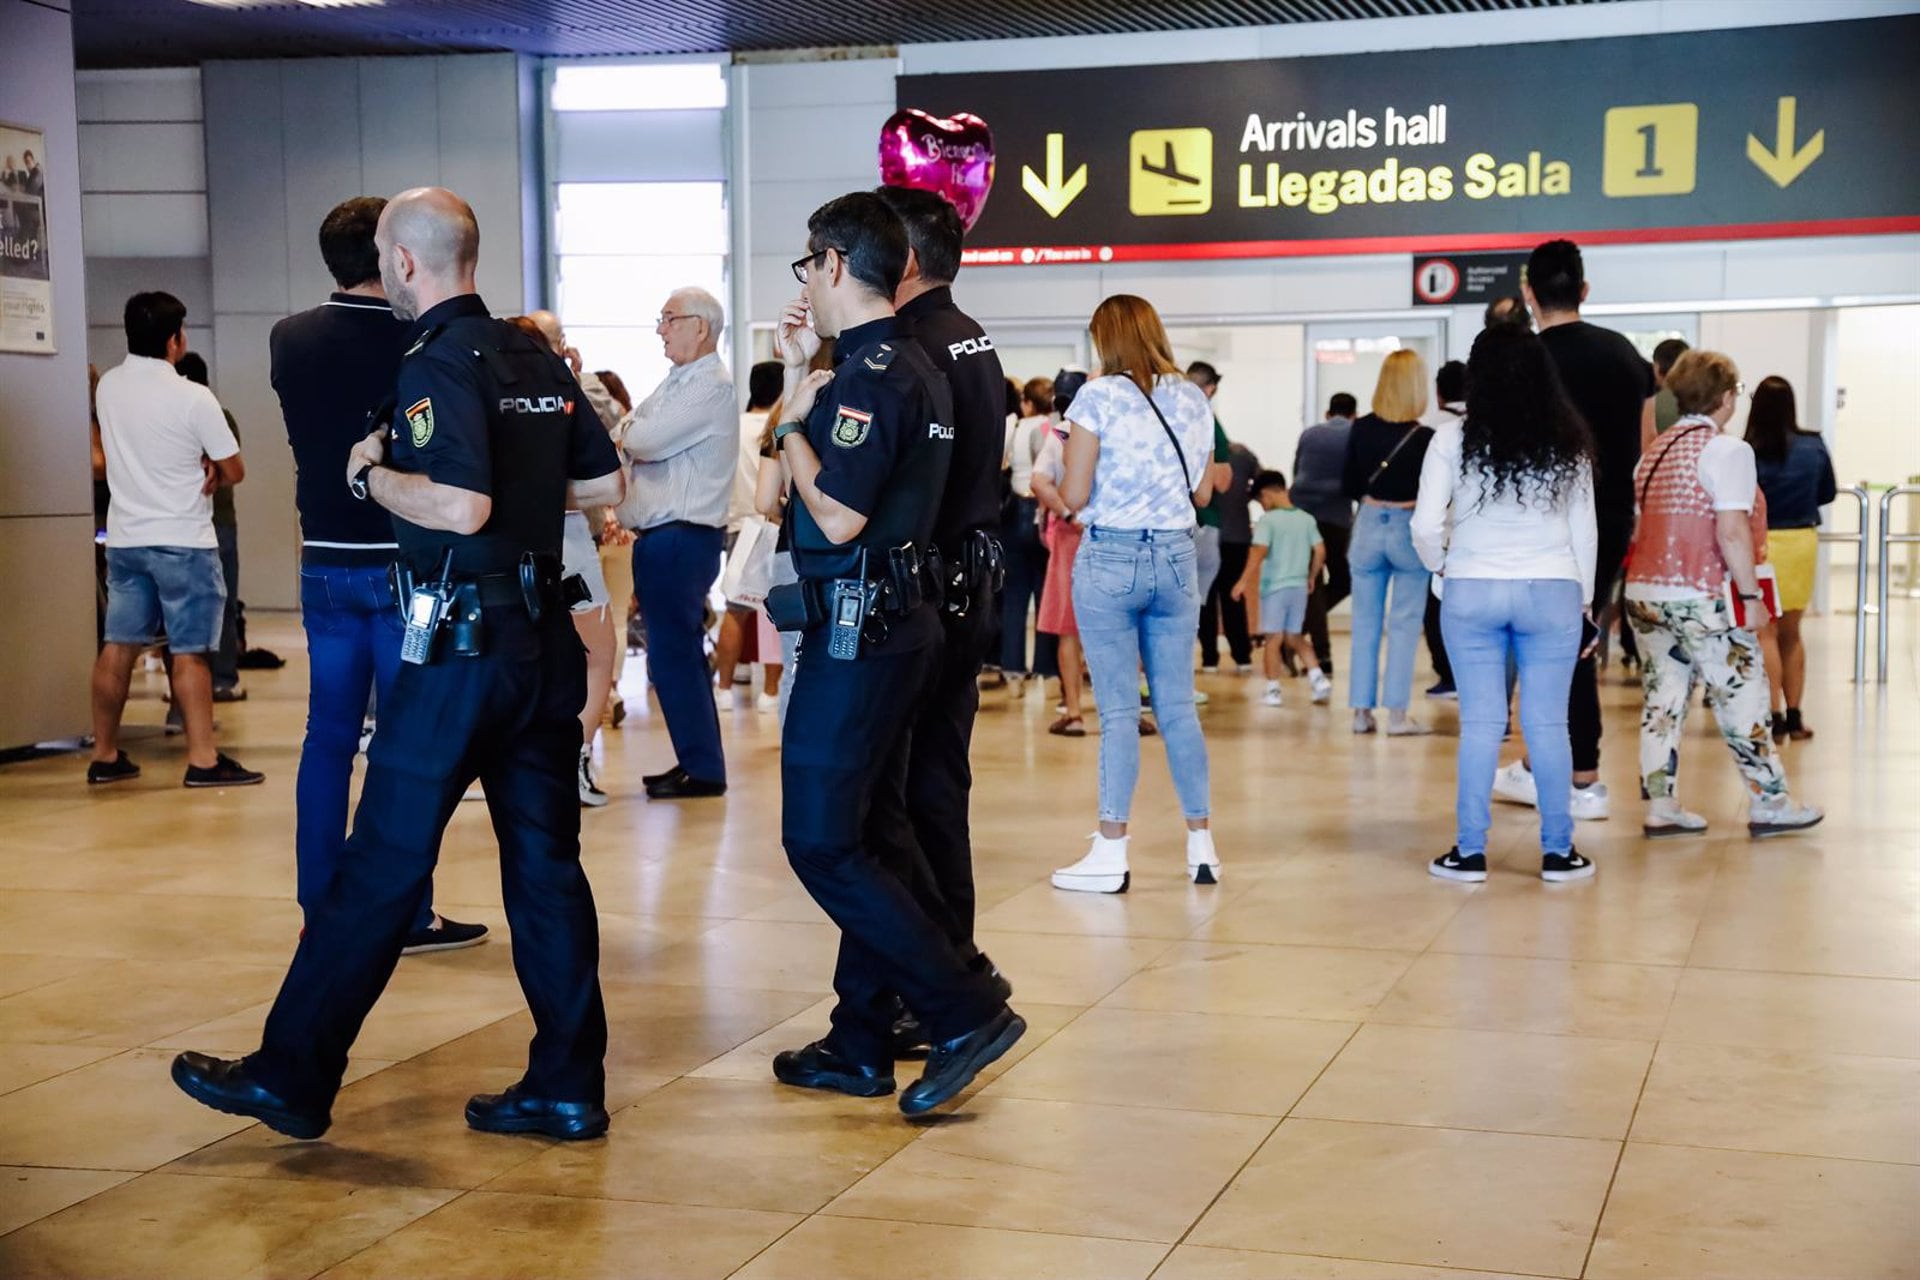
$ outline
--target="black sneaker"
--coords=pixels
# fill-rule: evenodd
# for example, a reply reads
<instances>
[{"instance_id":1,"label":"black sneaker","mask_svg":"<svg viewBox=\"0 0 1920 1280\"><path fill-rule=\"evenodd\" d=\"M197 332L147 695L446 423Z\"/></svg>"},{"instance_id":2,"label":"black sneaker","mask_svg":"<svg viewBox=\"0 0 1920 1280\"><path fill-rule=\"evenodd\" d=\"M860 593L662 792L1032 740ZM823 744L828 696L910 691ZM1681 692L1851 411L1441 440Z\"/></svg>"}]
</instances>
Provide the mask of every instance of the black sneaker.
<instances>
[{"instance_id":1,"label":"black sneaker","mask_svg":"<svg viewBox=\"0 0 1920 1280\"><path fill-rule=\"evenodd\" d=\"M800 1049L780 1052L773 1060L773 1073L780 1082L797 1087L840 1092L855 1097L879 1097L894 1093L897 1085L890 1066L883 1068L857 1064L840 1056L819 1040Z\"/></svg>"},{"instance_id":2,"label":"black sneaker","mask_svg":"<svg viewBox=\"0 0 1920 1280\"><path fill-rule=\"evenodd\" d=\"M1429 864L1429 873L1436 877L1454 881L1479 883L1487 879L1485 854L1463 855L1455 847Z\"/></svg>"},{"instance_id":3,"label":"black sneaker","mask_svg":"<svg viewBox=\"0 0 1920 1280\"><path fill-rule=\"evenodd\" d=\"M1591 878L1596 872L1595 864L1575 850L1571 849L1565 854L1543 854L1541 878L1549 882L1565 882Z\"/></svg>"},{"instance_id":4,"label":"black sneaker","mask_svg":"<svg viewBox=\"0 0 1920 1280\"><path fill-rule=\"evenodd\" d=\"M182 785L188 788L206 788L233 787L257 785L264 781L264 773L247 769L231 757L222 753L217 755L216 765L206 768L189 765Z\"/></svg>"},{"instance_id":5,"label":"black sneaker","mask_svg":"<svg viewBox=\"0 0 1920 1280\"><path fill-rule=\"evenodd\" d=\"M925 1071L921 1078L902 1092L899 1103L902 1113L911 1117L924 1114L954 1098L986 1067L1009 1051L1027 1030L1027 1022L1009 1008L1004 1007L995 1017L974 1031L944 1043L932 1046Z\"/></svg>"},{"instance_id":6,"label":"black sneaker","mask_svg":"<svg viewBox=\"0 0 1920 1280\"><path fill-rule=\"evenodd\" d=\"M244 687L236 684L231 686L217 686L213 689L212 700L216 703L232 703L246 701L249 694Z\"/></svg>"},{"instance_id":7,"label":"black sneaker","mask_svg":"<svg viewBox=\"0 0 1920 1280\"><path fill-rule=\"evenodd\" d=\"M90 787L139 778L141 772L140 767L131 761L125 751L120 750L112 762L89 762L86 780Z\"/></svg>"},{"instance_id":8,"label":"black sneaker","mask_svg":"<svg viewBox=\"0 0 1920 1280\"><path fill-rule=\"evenodd\" d=\"M1458 694L1455 686L1451 681L1442 680L1437 682L1426 690L1425 695L1428 699L1458 701Z\"/></svg>"},{"instance_id":9,"label":"black sneaker","mask_svg":"<svg viewBox=\"0 0 1920 1280\"><path fill-rule=\"evenodd\" d=\"M460 949L473 946L485 941L489 928L482 924L460 922L437 916L431 926L410 931L402 949L403 956Z\"/></svg>"}]
</instances>

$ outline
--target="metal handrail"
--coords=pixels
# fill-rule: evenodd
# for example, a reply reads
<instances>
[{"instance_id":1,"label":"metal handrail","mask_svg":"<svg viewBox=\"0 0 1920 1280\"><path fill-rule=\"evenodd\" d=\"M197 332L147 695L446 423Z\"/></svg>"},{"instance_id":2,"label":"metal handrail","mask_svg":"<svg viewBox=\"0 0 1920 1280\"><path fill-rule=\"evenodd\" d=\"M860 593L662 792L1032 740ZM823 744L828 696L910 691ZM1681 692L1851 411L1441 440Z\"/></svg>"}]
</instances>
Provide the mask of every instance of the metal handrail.
<instances>
[{"instance_id":1,"label":"metal handrail","mask_svg":"<svg viewBox=\"0 0 1920 1280\"><path fill-rule=\"evenodd\" d=\"M1825 544L1853 544L1856 549L1856 596L1853 681L1857 684L1865 681L1867 646L1867 619L1869 612L1869 538L1871 507L1869 491L1863 483L1843 489L1840 493L1852 496L1859 505L1859 523L1856 532L1846 533L1823 530L1818 534L1818 542Z\"/></svg>"},{"instance_id":2,"label":"metal handrail","mask_svg":"<svg viewBox=\"0 0 1920 1280\"><path fill-rule=\"evenodd\" d=\"M1878 554L1878 596L1879 610L1877 648L1877 680L1882 683L1887 682L1889 666L1889 642L1890 544L1920 544L1920 533L1893 533L1891 527L1892 510L1895 499L1905 496L1920 496L1920 484L1906 484L1892 487L1882 495L1879 505Z\"/></svg>"}]
</instances>

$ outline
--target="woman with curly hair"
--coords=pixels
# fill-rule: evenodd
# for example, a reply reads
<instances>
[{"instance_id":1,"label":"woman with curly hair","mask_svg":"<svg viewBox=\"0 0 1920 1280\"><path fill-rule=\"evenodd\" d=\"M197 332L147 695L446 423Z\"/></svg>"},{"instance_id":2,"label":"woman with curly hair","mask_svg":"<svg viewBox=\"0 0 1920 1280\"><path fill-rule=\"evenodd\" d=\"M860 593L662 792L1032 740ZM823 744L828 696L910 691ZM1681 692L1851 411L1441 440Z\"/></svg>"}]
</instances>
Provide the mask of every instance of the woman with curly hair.
<instances>
[{"instance_id":1,"label":"woman with curly hair","mask_svg":"<svg viewBox=\"0 0 1920 1280\"><path fill-rule=\"evenodd\" d=\"M1411 530L1412 542L1442 593L1441 622L1459 696L1460 741L1458 750L1455 847L1429 865L1431 874L1449 880L1484 882L1492 787L1507 716L1509 659L1518 664L1520 719L1538 784L1543 880L1568 882L1593 876L1595 865L1573 846L1572 767L1567 711L1574 666L1583 649L1587 602L1593 591L1597 543L1591 437L1563 391L1554 363L1540 338L1520 326L1500 325L1484 330L1474 343L1467 369L1467 414L1463 422L1438 428L1423 461Z\"/></svg>"}]
</instances>

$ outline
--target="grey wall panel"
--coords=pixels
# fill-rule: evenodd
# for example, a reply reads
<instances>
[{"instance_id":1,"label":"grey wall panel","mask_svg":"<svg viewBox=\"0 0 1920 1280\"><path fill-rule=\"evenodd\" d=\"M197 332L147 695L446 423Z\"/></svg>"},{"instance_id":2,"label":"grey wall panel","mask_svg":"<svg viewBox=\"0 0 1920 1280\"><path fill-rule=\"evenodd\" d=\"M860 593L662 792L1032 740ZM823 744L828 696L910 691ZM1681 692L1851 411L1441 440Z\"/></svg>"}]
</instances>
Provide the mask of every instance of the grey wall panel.
<instances>
[{"instance_id":1,"label":"grey wall panel","mask_svg":"<svg viewBox=\"0 0 1920 1280\"><path fill-rule=\"evenodd\" d=\"M92 516L84 514L0 519L0 598L31 605L0 610L0 652L7 654L8 694L0 703L0 746L15 747L58 738L76 737L90 729L89 680L95 645L96 614Z\"/></svg>"},{"instance_id":2,"label":"grey wall panel","mask_svg":"<svg viewBox=\"0 0 1920 1280\"><path fill-rule=\"evenodd\" d=\"M0 614L0 649L9 678L0 706L0 746L12 746L82 732L88 720L88 681L94 646L91 489L87 452L87 340L71 19L67 13L19 0L0 0L0 31L5 31L7 74L0 78L0 117L43 129L50 258L55 355L0 353L0 533L0 599L10 603Z\"/></svg>"},{"instance_id":3,"label":"grey wall panel","mask_svg":"<svg viewBox=\"0 0 1920 1280\"><path fill-rule=\"evenodd\" d=\"M755 109L749 123L749 145L752 149L754 180L814 180L845 176L859 185L873 186L878 180L878 146L881 127L893 110L890 103Z\"/></svg>"},{"instance_id":4,"label":"grey wall panel","mask_svg":"<svg viewBox=\"0 0 1920 1280\"><path fill-rule=\"evenodd\" d=\"M159 121L199 121L202 117L200 69L196 67L121 69L106 71L78 71L75 76L79 119L83 122L120 121L150 122Z\"/></svg>"},{"instance_id":5,"label":"grey wall panel","mask_svg":"<svg viewBox=\"0 0 1920 1280\"><path fill-rule=\"evenodd\" d=\"M268 317L221 315L216 321L215 342L222 355L222 373L216 380L216 391L238 423L248 477L233 491L241 542L241 596L251 608L292 608L297 606L298 526L293 496L294 470L277 399L270 385L267 341L272 322Z\"/></svg>"},{"instance_id":6,"label":"grey wall panel","mask_svg":"<svg viewBox=\"0 0 1920 1280\"><path fill-rule=\"evenodd\" d=\"M186 305L190 324L211 325L213 310L210 259L202 257L159 258L88 257L86 264L87 323L92 327L104 327L120 335L125 301L134 293L158 289L174 294Z\"/></svg>"},{"instance_id":7,"label":"grey wall panel","mask_svg":"<svg viewBox=\"0 0 1920 1280\"><path fill-rule=\"evenodd\" d=\"M158 257L203 256L209 252L209 218L207 198L201 193L83 193L80 198L84 253L89 257Z\"/></svg>"},{"instance_id":8,"label":"grey wall panel","mask_svg":"<svg viewBox=\"0 0 1920 1280\"><path fill-rule=\"evenodd\" d=\"M517 60L513 55L447 56L436 59L439 73L439 134L441 183L469 201L480 223L482 242L478 280L480 292L496 314L522 310L524 302L523 251L520 158L519 78Z\"/></svg>"},{"instance_id":9,"label":"grey wall panel","mask_svg":"<svg viewBox=\"0 0 1920 1280\"><path fill-rule=\"evenodd\" d=\"M388 197L413 187L440 183L438 60L430 58L368 58L355 60L360 82L359 93L363 194Z\"/></svg>"},{"instance_id":10,"label":"grey wall panel","mask_svg":"<svg viewBox=\"0 0 1920 1280\"><path fill-rule=\"evenodd\" d=\"M208 162L209 224L213 250L213 278L216 307L222 311L285 314L289 307L286 163L281 64L272 62L212 62L203 67Z\"/></svg>"},{"instance_id":11,"label":"grey wall panel","mask_svg":"<svg viewBox=\"0 0 1920 1280\"><path fill-rule=\"evenodd\" d=\"M203 131L198 121L190 122L121 122L81 124L80 129L80 171L83 188L90 192L203 192L205 188Z\"/></svg>"},{"instance_id":12,"label":"grey wall panel","mask_svg":"<svg viewBox=\"0 0 1920 1280\"><path fill-rule=\"evenodd\" d=\"M572 112L556 113L556 161L551 178L567 182L630 181L723 181L727 178L723 129L724 113L718 110L694 111ZM632 145L636 135L647 138L644 149Z\"/></svg>"},{"instance_id":13,"label":"grey wall panel","mask_svg":"<svg viewBox=\"0 0 1920 1280\"><path fill-rule=\"evenodd\" d=\"M333 283L318 252L317 231L327 212L343 199L363 193L358 67L352 59L312 59L286 63L282 75L283 107L288 128L286 186L289 304L294 308L317 304L333 289Z\"/></svg>"}]
</instances>

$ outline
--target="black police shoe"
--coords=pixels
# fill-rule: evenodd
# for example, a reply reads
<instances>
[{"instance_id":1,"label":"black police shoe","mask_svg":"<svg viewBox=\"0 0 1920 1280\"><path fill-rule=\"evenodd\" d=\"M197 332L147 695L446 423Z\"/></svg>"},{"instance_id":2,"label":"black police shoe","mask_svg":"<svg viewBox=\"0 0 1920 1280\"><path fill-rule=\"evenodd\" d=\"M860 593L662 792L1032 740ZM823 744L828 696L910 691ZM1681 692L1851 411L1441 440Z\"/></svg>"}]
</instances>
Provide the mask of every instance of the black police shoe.
<instances>
[{"instance_id":1,"label":"black police shoe","mask_svg":"<svg viewBox=\"0 0 1920 1280\"><path fill-rule=\"evenodd\" d=\"M141 773L140 767L130 760L125 751L120 750L113 761L108 762L90 761L87 772L87 783L90 787L138 778Z\"/></svg>"},{"instance_id":2,"label":"black police shoe","mask_svg":"<svg viewBox=\"0 0 1920 1280\"><path fill-rule=\"evenodd\" d=\"M500 1094L479 1094L469 1099L465 1111L465 1120L471 1128L485 1132L505 1134L533 1133L564 1141L590 1140L605 1135L610 1125L609 1117L602 1104L586 1102L569 1102L536 1097L523 1092L519 1083Z\"/></svg>"},{"instance_id":3,"label":"black police shoe","mask_svg":"<svg viewBox=\"0 0 1920 1280\"><path fill-rule=\"evenodd\" d=\"M178 1054L171 1065L173 1083L190 1097L208 1107L224 1113L256 1119L275 1131L296 1139L307 1140L320 1138L330 1126L330 1112L298 1109L247 1075L244 1061L222 1059L191 1051Z\"/></svg>"},{"instance_id":4,"label":"black police shoe","mask_svg":"<svg viewBox=\"0 0 1920 1280\"><path fill-rule=\"evenodd\" d=\"M684 776L684 771L677 763L668 770L662 773L642 775L643 787L650 788L678 777Z\"/></svg>"},{"instance_id":5,"label":"black police shoe","mask_svg":"<svg viewBox=\"0 0 1920 1280\"><path fill-rule=\"evenodd\" d=\"M677 770L673 776L646 787L646 793L650 799L660 800L690 798L708 798L724 796L727 789L727 783L694 778L683 770Z\"/></svg>"},{"instance_id":6,"label":"black police shoe","mask_svg":"<svg viewBox=\"0 0 1920 1280\"><path fill-rule=\"evenodd\" d=\"M1003 1007L999 1013L982 1026L960 1037L932 1047L925 1072L921 1078L902 1092L899 1103L902 1114L920 1116L954 1098L986 1067L1009 1051L1027 1030L1027 1022L1009 1008Z\"/></svg>"},{"instance_id":7,"label":"black police shoe","mask_svg":"<svg viewBox=\"0 0 1920 1280\"><path fill-rule=\"evenodd\" d=\"M900 1001L898 1014L891 1029L892 1054L895 1059L917 1059L926 1057L931 1047L928 1033L913 1012ZM984 953L976 953L968 965L970 971L984 976L997 999L1004 1003L1010 1001L1014 993L1013 986Z\"/></svg>"},{"instance_id":8,"label":"black police shoe","mask_svg":"<svg viewBox=\"0 0 1920 1280\"><path fill-rule=\"evenodd\" d=\"M773 1060L773 1071L779 1082L798 1087L839 1092L856 1097L881 1097L895 1092L896 1083L890 1069L856 1064L838 1055L822 1041L815 1041L801 1049L780 1052Z\"/></svg>"}]
</instances>

